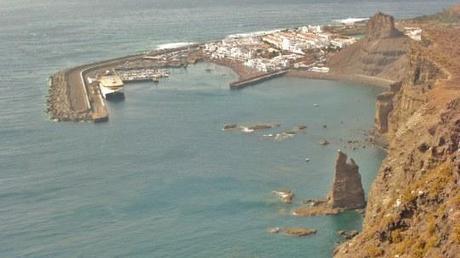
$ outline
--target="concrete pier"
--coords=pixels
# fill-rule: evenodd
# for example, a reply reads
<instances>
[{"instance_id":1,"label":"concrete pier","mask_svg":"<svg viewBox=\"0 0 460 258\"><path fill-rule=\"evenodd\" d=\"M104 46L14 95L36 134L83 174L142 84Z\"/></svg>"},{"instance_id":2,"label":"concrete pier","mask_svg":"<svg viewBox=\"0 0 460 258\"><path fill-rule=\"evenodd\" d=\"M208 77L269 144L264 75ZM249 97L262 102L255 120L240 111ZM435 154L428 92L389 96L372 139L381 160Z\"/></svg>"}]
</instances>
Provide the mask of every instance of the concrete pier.
<instances>
[{"instance_id":1,"label":"concrete pier","mask_svg":"<svg viewBox=\"0 0 460 258\"><path fill-rule=\"evenodd\" d=\"M195 62L200 57L194 53L199 51L199 45L194 45L175 49L169 49L153 51L147 54L137 54L88 64L57 72L50 77L49 86L48 103L47 111L50 115L50 119L57 121L89 121L98 122L107 121L109 117L105 101L102 97L97 81L89 80L87 78L96 78L108 70L125 69L135 67L149 67L162 68L179 65L185 65L189 62ZM161 63L145 57L161 57ZM186 59L181 59L186 53L190 54L190 58Z\"/></svg>"},{"instance_id":2,"label":"concrete pier","mask_svg":"<svg viewBox=\"0 0 460 258\"><path fill-rule=\"evenodd\" d=\"M266 81L275 78L285 75L288 71L286 70L279 70L281 71L277 71L264 74L253 77L247 79L234 82L230 83L230 88L233 89L240 89Z\"/></svg>"}]
</instances>

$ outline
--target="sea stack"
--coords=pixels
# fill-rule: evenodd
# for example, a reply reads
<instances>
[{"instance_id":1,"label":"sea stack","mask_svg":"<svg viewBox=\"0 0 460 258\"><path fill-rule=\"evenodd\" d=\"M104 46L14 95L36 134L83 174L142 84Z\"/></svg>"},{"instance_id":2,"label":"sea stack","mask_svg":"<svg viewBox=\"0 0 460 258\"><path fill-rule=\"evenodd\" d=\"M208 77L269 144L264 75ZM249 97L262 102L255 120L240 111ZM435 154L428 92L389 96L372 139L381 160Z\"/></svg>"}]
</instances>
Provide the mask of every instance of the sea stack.
<instances>
[{"instance_id":1,"label":"sea stack","mask_svg":"<svg viewBox=\"0 0 460 258\"><path fill-rule=\"evenodd\" d=\"M359 173L359 167L352 158L347 163L348 158L346 154L345 154L339 150L336 162L335 173L332 190L328 197L328 201L329 205L333 208L352 209L357 209L364 208L366 204L364 196L364 191L362 186L361 177Z\"/></svg>"}]
</instances>

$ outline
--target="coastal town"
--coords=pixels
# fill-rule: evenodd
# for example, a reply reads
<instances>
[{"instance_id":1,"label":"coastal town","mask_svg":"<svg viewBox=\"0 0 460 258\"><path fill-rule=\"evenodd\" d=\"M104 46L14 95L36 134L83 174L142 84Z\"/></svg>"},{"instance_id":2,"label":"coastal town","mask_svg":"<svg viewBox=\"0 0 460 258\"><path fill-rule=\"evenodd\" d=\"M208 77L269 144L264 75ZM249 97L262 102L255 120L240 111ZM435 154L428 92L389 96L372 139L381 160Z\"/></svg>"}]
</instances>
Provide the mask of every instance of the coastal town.
<instances>
[{"instance_id":1,"label":"coastal town","mask_svg":"<svg viewBox=\"0 0 460 258\"><path fill-rule=\"evenodd\" d=\"M228 36L223 40L204 44L204 53L214 60L219 60L226 59L244 64L244 66L263 72L270 72L290 68L303 68L312 71L323 72L327 72L328 68L324 66L327 52L343 48L356 42L356 38L331 33L322 31L321 26L307 26L291 29L276 30L267 32L260 32Z\"/></svg>"},{"instance_id":2,"label":"coastal town","mask_svg":"<svg viewBox=\"0 0 460 258\"><path fill-rule=\"evenodd\" d=\"M170 69L185 68L198 62L208 62L229 67L238 75L238 80L230 83L230 89L239 89L290 73L302 73L302 77L321 79L337 79L328 66L329 57L340 50L357 42L364 34L367 24L368 18L350 19L337 20L333 25L308 25L299 27L230 35L221 40L207 42L199 44L194 43L162 49L158 49L138 54L80 66L59 72L50 77L50 93L48 103L48 111L52 120L61 121L106 121L109 117L104 101L120 97L124 100L124 86L129 83L136 82L146 82L159 83L163 79L169 77ZM420 41L422 37L422 29L414 26L410 26L403 29L404 34L415 41ZM384 85L389 83L383 80Z\"/></svg>"}]
</instances>

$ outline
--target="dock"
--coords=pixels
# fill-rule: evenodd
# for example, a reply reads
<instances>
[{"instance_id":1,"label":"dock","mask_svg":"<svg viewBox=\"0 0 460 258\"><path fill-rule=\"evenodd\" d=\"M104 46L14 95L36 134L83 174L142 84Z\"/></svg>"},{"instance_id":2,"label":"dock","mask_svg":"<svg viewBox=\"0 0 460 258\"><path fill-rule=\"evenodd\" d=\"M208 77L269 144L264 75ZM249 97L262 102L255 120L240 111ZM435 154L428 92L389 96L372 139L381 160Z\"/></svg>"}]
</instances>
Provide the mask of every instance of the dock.
<instances>
[{"instance_id":1,"label":"dock","mask_svg":"<svg viewBox=\"0 0 460 258\"><path fill-rule=\"evenodd\" d=\"M115 70L116 73L121 79L124 83L136 82L153 81L158 81L159 78L169 77L169 73L167 70L163 69L148 69L150 68L139 69L133 68L135 69L119 69Z\"/></svg>"},{"instance_id":2,"label":"dock","mask_svg":"<svg viewBox=\"0 0 460 258\"><path fill-rule=\"evenodd\" d=\"M289 71L285 70L278 70L280 71L276 71L267 73L249 78L243 80L232 82L230 84L230 89L240 89L266 81L275 78L280 77L284 75Z\"/></svg>"},{"instance_id":3,"label":"dock","mask_svg":"<svg viewBox=\"0 0 460 258\"><path fill-rule=\"evenodd\" d=\"M155 50L148 53L141 53L87 64L59 71L52 75L49 80L49 91L47 103L47 111L51 120L58 121L86 121L101 122L109 120L109 114L104 100L103 99L97 82L89 78L97 78L102 74L108 70L124 70L126 77L125 82L144 80L149 80L158 81L159 78L168 76L168 72L159 68L180 67L186 65L188 61L194 63L199 56L193 54L199 51L200 44L173 49ZM183 58L187 53L194 57L186 60ZM154 57L159 58L160 62L156 61Z\"/></svg>"}]
</instances>

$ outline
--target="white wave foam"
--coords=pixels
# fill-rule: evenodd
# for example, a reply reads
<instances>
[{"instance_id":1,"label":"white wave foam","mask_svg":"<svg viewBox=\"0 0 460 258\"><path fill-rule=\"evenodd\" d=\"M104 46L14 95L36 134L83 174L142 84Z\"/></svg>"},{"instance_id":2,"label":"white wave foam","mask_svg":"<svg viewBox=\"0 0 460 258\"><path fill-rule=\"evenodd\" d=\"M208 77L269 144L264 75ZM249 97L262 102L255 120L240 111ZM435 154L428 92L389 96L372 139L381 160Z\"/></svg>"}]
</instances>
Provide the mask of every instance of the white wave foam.
<instances>
[{"instance_id":1,"label":"white wave foam","mask_svg":"<svg viewBox=\"0 0 460 258\"><path fill-rule=\"evenodd\" d=\"M369 20L369 18L350 18L352 17L344 19L338 19L333 21L336 22L341 23L347 25L353 25L355 23Z\"/></svg>"},{"instance_id":2,"label":"white wave foam","mask_svg":"<svg viewBox=\"0 0 460 258\"><path fill-rule=\"evenodd\" d=\"M169 43L161 44L157 46L157 49L169 49L183 47L191 45L196 44L195 42L177 42L173 43Z\"/></svg>"},{"instance_id":3,"label":"white wave foam","mask_svg":"<svg viewBox=\"0 0 460 258\"><path fill-rule=\"evenodd\" d=\"M227 38L239 38L250 37L263 36L269 34L278 32L284 29L273 29L275 30L263 31L259 31L246 33L232 34L227 36Z\"/></svg>"}]
</instances>

